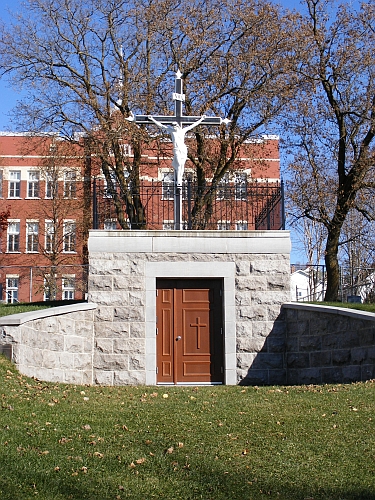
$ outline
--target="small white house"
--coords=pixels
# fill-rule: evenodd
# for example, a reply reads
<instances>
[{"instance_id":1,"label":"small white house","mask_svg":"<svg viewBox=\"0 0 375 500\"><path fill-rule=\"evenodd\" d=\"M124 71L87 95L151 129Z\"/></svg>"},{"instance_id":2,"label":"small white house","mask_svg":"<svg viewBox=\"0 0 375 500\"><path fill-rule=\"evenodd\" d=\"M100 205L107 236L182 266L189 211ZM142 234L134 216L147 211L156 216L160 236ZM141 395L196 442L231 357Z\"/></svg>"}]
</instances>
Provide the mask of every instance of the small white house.
<instances>
[{"instance_id":1,"label":"small white house","mask_svg":"<svg viewBox=\"0 0 375 500\"><path fill-rule=\"evenodd\" d=\"M316 271L310 267L306 267L305 269L301 269L291 273L291 301L323 301L323 283L320 277L316 275Z\"/></svg>"}]
</instances>

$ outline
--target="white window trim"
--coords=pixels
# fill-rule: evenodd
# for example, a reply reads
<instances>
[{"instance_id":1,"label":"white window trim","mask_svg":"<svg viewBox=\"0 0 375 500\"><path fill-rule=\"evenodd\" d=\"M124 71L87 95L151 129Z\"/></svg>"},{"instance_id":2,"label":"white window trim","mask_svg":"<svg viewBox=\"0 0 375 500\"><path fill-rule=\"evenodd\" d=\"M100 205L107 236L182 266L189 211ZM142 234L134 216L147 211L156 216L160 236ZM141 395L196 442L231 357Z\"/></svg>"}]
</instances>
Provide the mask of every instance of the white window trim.
<instances>
[{"instance_id":1,"label":"white window trim","mask_svg":"<svg viewBox=\"0 0 375 500\"><path fill-rule=\"evenodd\" d=\"M27 181L27 185L26 198L24 199L40 199L40 172L37 168L33 170L28 170ZM37 196L33 195L31 196L29 195L29 191L31 184L33 187L33 191L35 190L35 186L37 186ZM38 174L38 178L36 180L30 179L31 174Z\"/></svg>"},{"instance_id":2,"label":"white window trim","mask_svg":"<svg viewBox=\"0 0 375 500\"><path fill-rule=\"evenodd\" d=\"M71 274L67 275L63 275L62 278L62 300L74 300L75 296L76 287L75 285L76 275L74 274ZM66 298L65 296L65 292L70 293L72 293L72 297ZM69 282L69 281L74 283L66 285L66 281Z\"/></svg>"},{"instance_id":3,"label":"white window trim","mask_svg":"<svg viewBox=\"0 0 375 500\"><path fill-rule=\"evenodd\" d=\"M225 230L230 230L231 221L227 220L218 220L217 223L217 229L220 230L224 231ZM229 225L230 226L226 229L223 229L219 228L220 223L221 224Z\"/></svg>"},{"instance_id":4,"label":"white window trim","mask_svg":"<svg viewBox=\"0 0 375 500\"><path fill-rule=\"evenodd\" d=\"M9 250L9 236L12 235L18 235L18 246L20 249L20 229L21 231L20 224L20 219L8 219L7 236L6 253L17 253L15 254L21 253L19 249L17 250ZM18 232L10 232L10 228L11 224L18 224Z\"/></svg>"},{"instance_id":5,"label":"white window trim","mask_svg":"<svg viewBox=\"0 0 375 500\"><path fill-rule=\"evenodd\" d=\"M237 231L249 230L248 229L248 221L246 220L239 220L235 222L235 226ZM239 225L244 225L242 224L246 224L246 229L241 229L243 228L239 229L238 226Z\"/></svg>"},{"instance_id":6,"label":"white window trim","mask_svg":"<svg viewBox=\"0 0 375 500\"><path fill-rule=\"evenodd\" d=\"M18 298L19 288L19 275L7 274L6 277L6 291L5 289L6 295L6 303L15 303L19 302ZM17 286L15 287L8 287L8 279L17 279ZM12 296L12 300L10 301L8 301L8 293L10 292L16 292L16 300L13 300L13 293Z\"/></svg>"},{"instance_id":7,"label":"white window trim","mask_svg":"<svg viewBox=\"0 0 375 500\"><path fill-rule=\"evenodd\" d=\"M53 236L55 233L55 229L54 224L52 220L46 219L45 222L45 235L44 248L46 253L52 253L53 249ZM47 243L50 238L49 235L51 234L52 236L51 247L50 251L47 247L48 247ZM48 227L51 227L52 229L52 233L49 233Z\"/></svg>"},{"instance_id":8,"label":"white window trim","mask_svg":"<svg viewBox=\"0 0 375 500\"><path fill-rule=\"evenodd\" d=\"M21 170L11 169L13 170L9 170L8 181L8 199L21 199L21 181L22 175ZM18 184L19 194L19 196L11 196L11 186L13 183ZM19 173L19 178L17 179L13 179L11 178L13 173ZM17 190L16 186L13 186L16 188L13 190Z\"/></svg>"},{"instance_id":9,"label":"white window trim","mask_svg":"<svg viewBox=\"0 0 375 500\"><path fill-rule=\"evenodd\" d=\"M25 244L26 253L39 253L39 235L40 233L39 220L26 219L26 224L26 246ZM29 250L29 235L34 236L36 235L37 250ZM37 232L35 233L34 231L30 233L29 232L29 226L31 224L37 224Z\"/></svg>"},{"instance_id":10,"label":"white window trim","mask_svg":"<svg viewBox=\"0 0 375 500\"><path fill-rule=\"evenodd\" d=\"M76 224L76 220L71 219L67 219L63 221L63 253L76 253L76 249L77 243L76 239L77 237ZM66 242L65 238L70 236L71 232L67 233L66 229L69 224L74 224L74 250L65 250L65 244ZM70 243L69 246L71 246Z\"/></svg>"}]
</instances>

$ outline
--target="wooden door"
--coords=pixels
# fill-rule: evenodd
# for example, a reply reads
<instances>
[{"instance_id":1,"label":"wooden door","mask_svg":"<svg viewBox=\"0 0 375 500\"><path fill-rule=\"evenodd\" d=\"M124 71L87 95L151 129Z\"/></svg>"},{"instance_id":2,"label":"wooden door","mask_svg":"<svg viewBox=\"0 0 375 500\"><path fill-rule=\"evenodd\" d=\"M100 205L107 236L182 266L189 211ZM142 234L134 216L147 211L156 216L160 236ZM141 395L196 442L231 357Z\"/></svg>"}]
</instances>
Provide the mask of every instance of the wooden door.
<instances>
[{"instance_id":1,"label":"wooden door","mask_svg":"<svg viewBox=\"0 0 375 500\"><path fill-rule=\"evenodd\" d=\"M181 384L188 383L223 383L223 345L221 280L204 280L196 279L174 280L161 280L157 281L157 383Z\"/></svg>"}]
</instances>

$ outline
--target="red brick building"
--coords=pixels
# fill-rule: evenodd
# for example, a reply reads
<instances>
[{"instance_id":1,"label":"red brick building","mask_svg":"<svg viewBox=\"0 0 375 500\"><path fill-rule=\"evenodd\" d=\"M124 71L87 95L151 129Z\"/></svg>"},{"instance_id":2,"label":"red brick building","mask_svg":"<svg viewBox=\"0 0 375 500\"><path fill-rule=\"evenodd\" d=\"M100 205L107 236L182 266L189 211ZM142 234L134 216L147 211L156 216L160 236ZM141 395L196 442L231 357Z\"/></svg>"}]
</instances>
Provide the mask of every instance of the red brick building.
<instances>
[{"instance_id":1,"label":"red brick building","mask_svg":"<svg viewBox=\"0 0 375 500\"><path fill-rule=\"evenodd\" d=\"M84 295L84 289L81 285L83 271L86 260L84 249L84 238L88 228L83 211L82 154L79 147L74 150L70 144L68 150L56 160L55 149L58 142L53 136L36 137L2 134L0 140L0 212L7 212L7 226L1 235L0 273L1 299L8 302L59 299L81 299Z\"/></svg>"},{"instance_id":2,"label":"red brick building","mask_svg":"<svg viewBox=\"0 0 375 500\"><path fill-rule=\"evenodd\" d=\"M83 145L73 145L51 135L36 137L2 133L0 137L0 213L7 213L7 227L2 231L0 245L0 299L9 302L60 299L84 299L87 267L87 246L88 230L93 227L110 230L119 229L112 201L94 155L86 155ZM224 230L279 229L283 226L280 201L280 169L278 139L275 135L244 144L232 171L225 174L215 192L213 208L208 223L206 207L192 222L189 215L194 205L194 167L188 160L185 170L185 179L191 179L184 192L185 228L195 228L201 223L199 217L205 218L204 228ZM141 197L145 210L148 229L171 229L173 225L173 171L171 167L171 146L166 142L162 155L151 148L143 154L140 177L142 185ZM132 148L124 142L123 153L132 161ZM92 192L95 178L96 193ZM210 177L207 173L206 178L209 184Z\"/></svg>"}]
</instances>

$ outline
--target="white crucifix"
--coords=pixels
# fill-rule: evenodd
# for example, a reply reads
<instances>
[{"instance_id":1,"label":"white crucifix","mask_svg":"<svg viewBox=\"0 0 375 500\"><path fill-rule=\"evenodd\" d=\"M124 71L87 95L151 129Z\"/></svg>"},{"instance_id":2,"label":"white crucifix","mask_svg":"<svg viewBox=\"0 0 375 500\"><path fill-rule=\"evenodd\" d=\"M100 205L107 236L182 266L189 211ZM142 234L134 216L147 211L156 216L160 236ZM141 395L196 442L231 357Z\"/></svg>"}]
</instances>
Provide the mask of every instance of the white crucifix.
<instances>
[{"instance_id":1,"label":"white crucifix","mask_svg":"<svg viewBox=\"0 0 375 500\"><path fill-rule=\"evenodd\" d=\"M171 116L132 115L127 119L134 121L138 124L154 124L160 128L166 130L170 135L173 145L173 158L172 165L174 169L174 229L178 230L182 228L182 182L188 151L185 142L185 134L200 124L207 125L214 125L218 126L223 123L228 124L230 120L218 117L198 116L184 116L182 112L182 105L185 100L185 96L183 93L183 86L182 73L178 70L175 80L175 91L173 94L173 99L175 103L175 114Z\"/></svg>"}]
</instances>

